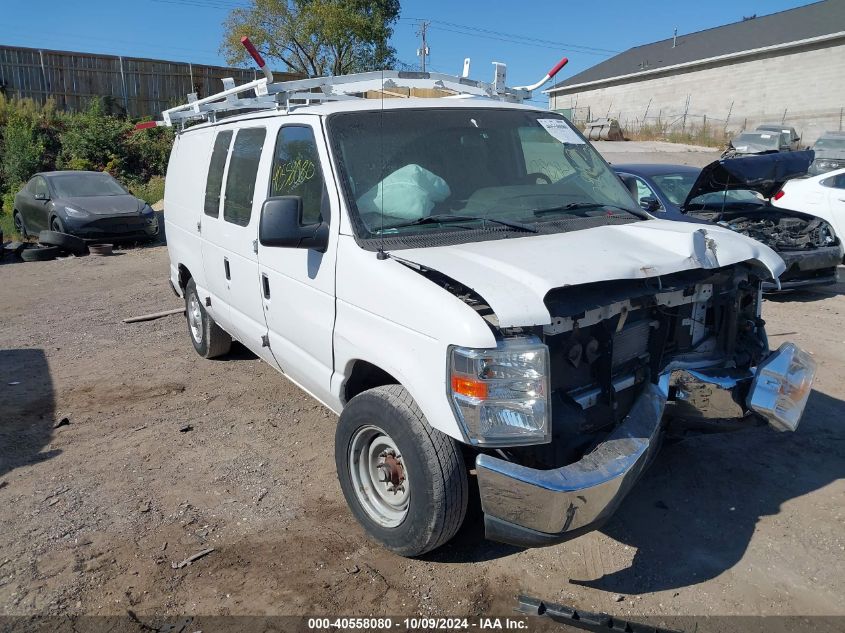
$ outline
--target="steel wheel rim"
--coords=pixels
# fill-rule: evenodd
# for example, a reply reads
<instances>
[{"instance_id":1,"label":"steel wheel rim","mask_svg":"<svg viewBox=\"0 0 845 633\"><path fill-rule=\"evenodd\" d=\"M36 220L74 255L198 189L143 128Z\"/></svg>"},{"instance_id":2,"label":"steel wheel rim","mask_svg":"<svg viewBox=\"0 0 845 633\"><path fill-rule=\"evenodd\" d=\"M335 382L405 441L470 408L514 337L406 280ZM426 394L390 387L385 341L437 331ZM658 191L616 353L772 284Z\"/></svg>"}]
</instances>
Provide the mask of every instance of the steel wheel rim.
<instances>
[{"instance_id":1,"label":"steel wheel rim","mask_svg":"<svg viewBox=\"0 0 845 633\"><path fill-rule=\"evenodd\" d=\"M391 528L399 526L408 514L410 495L409 481L400 452L393 439L377 426L368 425L358 429L350 440L348 461L351 480L358 501L370 518L383 527ZM391 482L382 481L386 474L391 472L390 466L384 467L386 461L394 464L398 462L402 480L398 486Z\"/></svg>"},{"instance_id":2,"label":"steel wheel rim","mask_svg":"<svg viewBox=\"0 0 845 633\"><path fill-rule=\"evenodd\" d=\"M192 293L189 297L187 314L189 327L192 337L197 344L201 343L202 339L202 316L199 301L196 295Z\"/></svg>"}]
</instances>

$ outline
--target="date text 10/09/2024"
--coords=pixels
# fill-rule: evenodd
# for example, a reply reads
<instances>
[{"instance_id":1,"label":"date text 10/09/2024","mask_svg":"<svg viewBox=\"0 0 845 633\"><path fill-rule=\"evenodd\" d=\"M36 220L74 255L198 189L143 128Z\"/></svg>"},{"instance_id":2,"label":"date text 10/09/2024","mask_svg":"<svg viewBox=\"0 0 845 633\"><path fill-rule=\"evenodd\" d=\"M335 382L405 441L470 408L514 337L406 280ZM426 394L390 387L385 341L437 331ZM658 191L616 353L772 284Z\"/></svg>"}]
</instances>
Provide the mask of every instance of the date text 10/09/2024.
<instances>
[{"instance_id":1,"label":"date text 10/09/2024","mask_svg":"<svg viewBox=\"0 0 845 633\"><path fill-rule=\"evenodd\" d=\"M502 618L493 617L467 618L425 618L409 617L397 619L386 617L343 617L335 618L326 617L322 618L308 618L307 627L312 630L389 630L393 629L406 630L445 630L464 631L474 629L479 630L527 630L529 625L527 619L510 617Z\"/></svg>"}]
</instances>

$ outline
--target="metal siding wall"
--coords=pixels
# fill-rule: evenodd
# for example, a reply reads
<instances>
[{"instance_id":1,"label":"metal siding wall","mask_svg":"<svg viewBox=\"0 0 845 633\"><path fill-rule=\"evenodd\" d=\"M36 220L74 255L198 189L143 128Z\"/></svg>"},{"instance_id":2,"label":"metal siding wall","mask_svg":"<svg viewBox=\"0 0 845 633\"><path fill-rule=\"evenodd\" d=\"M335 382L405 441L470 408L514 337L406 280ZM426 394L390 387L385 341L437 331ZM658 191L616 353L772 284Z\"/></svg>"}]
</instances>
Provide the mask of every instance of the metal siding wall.
<instances>
[{"instance_id":1,"label":"metal siding wall","mask_svg":"<svg viewBox=\"0 0 845 633\"><path fill-rule=\"evenodd\" d=\"M633 130L644 123L653 124L660 118L664 123L675 122L673 130L680 128L684 113L688 109L686 121L687 126L701 126L705 116L709 126L735 132L745 127L752 129L760 123L779 122L794 126L801 132L805 143L812 143L823 131L841 129L845 109L845 45L841 40L826 45L777 53L763 54L754 57L685 72L677 71L661 76L607 86L588 87L577 93L550 95L550 109L570 108L576 106L580 117L589 111L593 118L609 115L620 120L621 125Z\"/></svg>"},{"instance_id":2,"label":"metal siding wall","mask_svg":"<svg viewBox=\"0 0 845 633\"><path fill-rule=\"evenodd\" d=\"M129 57L114 56L5 46L0 45L0 84L7 97L29 98L42 104L51 97L59 109L76 111L84 109L93 97L112 97L119 106L126 107L130 117L154 116L171 106L185 102L187 94L198 88L200 98L222 90L222 77L233 77L238 85L257 78L255 70L232 68ZM293 79L298 77L287 73L276 73L278 80Z\"/></svg>"}]
</instances>

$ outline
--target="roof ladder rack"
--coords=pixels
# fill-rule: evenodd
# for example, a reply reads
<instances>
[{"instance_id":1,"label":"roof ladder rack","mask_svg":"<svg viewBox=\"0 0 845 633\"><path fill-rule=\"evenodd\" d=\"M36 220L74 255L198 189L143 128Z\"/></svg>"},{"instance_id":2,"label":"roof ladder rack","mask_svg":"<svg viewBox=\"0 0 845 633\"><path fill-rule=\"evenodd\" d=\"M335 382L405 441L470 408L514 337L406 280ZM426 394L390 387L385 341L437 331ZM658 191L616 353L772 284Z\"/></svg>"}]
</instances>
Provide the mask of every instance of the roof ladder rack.
<instances>
[{"instance_id":1,"label":"roof ladder rack","mask_svg":"<svg viewBox=\"0 0 845 633\"><path fill-rule=\"evenodd\" d=\"M406 96L395 91L400 88L433 89L452 93L450 97L481 97L518 103L531 98L532 92L546 83L569 61L564 57L536 84L520 87L506 87L506 65L495 61L494 82L488 83L459 76L437 73L405 71L376 71L345 75L276 82L261 56L246 36L241 40L265 76L237 87L232 78L223 78L224 91L199 99L195 93L188 95L188 103L163 111L161 121L153 121L137 124L136 129L176 125L182 129L188 122L198 120L215 121L221 115L247 110L291 110L297 107L316 103L365 98L368 92L377 92L393 96ZM466 59L464 72L468 72L469 63Z\"/></svg>"}]
</instances>

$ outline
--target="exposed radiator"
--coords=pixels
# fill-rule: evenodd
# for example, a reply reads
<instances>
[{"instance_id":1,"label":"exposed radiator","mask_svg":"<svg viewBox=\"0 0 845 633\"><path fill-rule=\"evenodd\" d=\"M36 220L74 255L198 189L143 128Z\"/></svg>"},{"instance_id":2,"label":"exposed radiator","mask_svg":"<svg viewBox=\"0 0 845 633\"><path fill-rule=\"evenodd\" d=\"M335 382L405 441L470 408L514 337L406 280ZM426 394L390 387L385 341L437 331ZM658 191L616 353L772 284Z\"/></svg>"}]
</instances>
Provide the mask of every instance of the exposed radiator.
<instances>
[{"instance_id":1,"label":"exposed radiator","mask_svg":"<svg viewBox=\"0 0 845 633\"><path fill-rule=\"evenodd\" d=\"M613 366L617 366L647 353L649 336L651 331L650 320L644 319L627 325L613 337L612 362Z\"/></svg>"}]
</instances>

